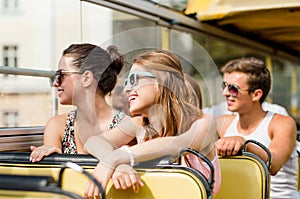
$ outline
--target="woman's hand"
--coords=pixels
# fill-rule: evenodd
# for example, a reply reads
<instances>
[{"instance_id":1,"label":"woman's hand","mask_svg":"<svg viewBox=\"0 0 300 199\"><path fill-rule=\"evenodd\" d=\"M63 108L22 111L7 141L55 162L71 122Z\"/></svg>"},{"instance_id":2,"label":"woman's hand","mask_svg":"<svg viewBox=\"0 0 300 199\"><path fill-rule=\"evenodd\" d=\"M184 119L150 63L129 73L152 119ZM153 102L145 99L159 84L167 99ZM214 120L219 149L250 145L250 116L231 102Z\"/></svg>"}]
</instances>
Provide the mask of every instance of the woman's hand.
<instances>
[{"instance_id":1,"label":"woman's hand","mask_svg":"<svg viewBox=\"0 0 300 199\"><path fill-rule=\"evenodd\" d=\"M32 151L30 155L30 161L33 162L37 162L42 160L44 156L47 156L53 153L62 153L61 149L56 147L46 146L47 145L43 145L39 147L31 146L30 145L30 150Z\"/></svg>"},{"instance_id":2,"label":"woman's hand","mask_svg":"<svg viewBox=\"0 0 300 199\"><path fill-rule=\"evenodd\" d=\"M99 181L102 186L104 190L105 190L108 183L114 171L114 168L110 166L105 165L100 162L101 163L98 163L93 172L93 176ZM95 198L93 197L99 198L100 191L96 185L91 181L89 180L85 189L84 196L86 198Z\"/></svg>"},{"instance_id":3,"label":"woman's hand","mask_svg":"<svg viewBox=\"0 0 300 199\"><path fill-rule=\"evenodd\" d=\"M136 193L139 191L139 187L140 187L144 186L140 178L135 169L134 169L130 166L127 164L120 164L115 170L112 176L112 178L114 185L116 189L122 189L124 190L128 188L132 187L134 192Z\"/></svg>"}]
</instances>

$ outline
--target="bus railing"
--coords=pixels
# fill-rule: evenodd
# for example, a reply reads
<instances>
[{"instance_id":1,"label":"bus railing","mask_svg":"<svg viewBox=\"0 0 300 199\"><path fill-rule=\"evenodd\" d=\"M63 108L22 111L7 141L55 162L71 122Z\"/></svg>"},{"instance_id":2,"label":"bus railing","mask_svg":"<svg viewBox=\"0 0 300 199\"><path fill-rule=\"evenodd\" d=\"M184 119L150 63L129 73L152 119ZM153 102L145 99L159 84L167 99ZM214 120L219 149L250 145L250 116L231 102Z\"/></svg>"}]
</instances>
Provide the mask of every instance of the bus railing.
<instances>
[{"instance_id":1,"label":"bus railing","mask_svg":"<svg viewBox=\"0 0 300 199\"><path fill-rule=\"evenodd\" d=\"M0 74L15 75L19 75L37 77L42 77L49 78L49 79L52 84L55 73L55 71L50 71L34 69L23 68L19 68L6 66L0 66ZM52 89L51 92L51 107L52 107L51 111L51 115L53 116L57 115L58 109L58 102L57 98L55 94L55 89Z\"/></svg>"},{"instance_id":2,"label":"bus railing","mask_svg":"<svg viewBox=\"0 0 300 199\"><path fill-rule=\"evenodd\" d=\"M39 126L37 127L14 127L0 128L0 151L29 151L31 145L38 146L42 145L43 141L43 138L44 126Z\"/></svg>"},{"instance_id":3,"label":"bus railing","mask_svg":"<svg viewBox=\"0 0 300 199\"><path fill-rule=\"evenodd\" d=\"M38 146L42 145L43 139L44 126L34 126L29 127L0 127L0 151L29 151L29 148L31 145ZM37 77L42 77L49 78L50 81L52 81L56 71L49 71L33 69L21 68L10 67L4 66L0 66L0 74L15 75L19 75ZM56 96L54 93L54 88L51 94L51 98L52 116L57 114L58 105Z\"/></svg>"},{"instance_id":4,"label":"bus railing","mask_svg":"<svg viewBox=\"0 0 300 199\"><path fill-rule=\"evenodd\" d=\"M55 76L55 71L47 71L34 69L20 68L4 66L0 66L0 73L3 74L21 75L30 76L44 77L53 78L54 74Z\"/></svg>"}]
</instances>

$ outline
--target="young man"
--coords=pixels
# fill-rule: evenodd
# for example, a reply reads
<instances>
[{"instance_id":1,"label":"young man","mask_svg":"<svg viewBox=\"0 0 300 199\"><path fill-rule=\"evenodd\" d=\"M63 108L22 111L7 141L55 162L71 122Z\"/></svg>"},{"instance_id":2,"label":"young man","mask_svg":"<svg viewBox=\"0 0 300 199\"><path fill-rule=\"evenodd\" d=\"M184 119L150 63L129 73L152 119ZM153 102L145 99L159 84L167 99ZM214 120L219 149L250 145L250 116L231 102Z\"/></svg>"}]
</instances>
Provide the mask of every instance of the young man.
<instances>
[{"instance_id":1,"label":"young man","mask_svg":"<svg viewBox=\"0 0 300 199\"><path fill-rule=\"evenodd\" d=\"M271 166L270 170L271 176L270 198L273 199L290 199L296 194L298 162L296 147L296 125L294 120L290 117L268 111L264 111L262 107L263 102L267 96L271 86L271 80L270 73L262 61L252 57L229 61L221 70L224 73L222 86L224 95L226 99L228 110L237 113L237 115L223 115L217 118L218 128L220 138L216 143L216 148L219 156L225 156L236 155L242 147L245 140L251 139L259 141L267 147L271 153ZM266 161L266 154L260 149L253 145L249 145L246 149L258 155Z\"/></svg>"}]
</instances>

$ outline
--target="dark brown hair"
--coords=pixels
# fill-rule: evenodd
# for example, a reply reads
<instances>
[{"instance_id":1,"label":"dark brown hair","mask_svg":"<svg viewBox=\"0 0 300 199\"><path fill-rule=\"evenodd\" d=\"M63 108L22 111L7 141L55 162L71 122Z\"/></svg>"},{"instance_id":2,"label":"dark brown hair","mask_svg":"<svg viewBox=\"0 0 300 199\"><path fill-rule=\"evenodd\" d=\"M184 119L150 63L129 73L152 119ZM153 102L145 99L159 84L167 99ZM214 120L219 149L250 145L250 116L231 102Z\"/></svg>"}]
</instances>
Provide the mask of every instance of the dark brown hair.
<instances>
[{"instance_id":1,"label":"dark brown hair","mask_svg":"<svg viewBox=\"0 0 300 199\"><path fill-rule=\"evenodd\" d=\"M91 44L86 43L82 44L73 44L63 51L63 55L70 54L74 59L72 63L80 69L80 72L91 71L96 79L98 80L98 87L103 95L105 95L112 91L117 81L117 76L122 69L125 62L124 58L119 52L116 46L112 45L105 50L98 46Z\"/></svg>"},{"instance_id":2,"label":"dark brown hair","mask_svg":"<svg viewBox=\"0 0 300 199\"><path fill-rule=\"evenodd\" d=\"M249 88L249 93L255 91L256 89L260 89L264 92L260 100L260 104L264 101L268 94L270 90L271 84L271 78L270 73L268 69L265 65L264 62L256 58L252 57L248 57L246 58L236 59L228 62L221 68L221 72L223 73L240 72L244 73L248 75L248 79L247 81Z\"/></svg>"}]
</instances>

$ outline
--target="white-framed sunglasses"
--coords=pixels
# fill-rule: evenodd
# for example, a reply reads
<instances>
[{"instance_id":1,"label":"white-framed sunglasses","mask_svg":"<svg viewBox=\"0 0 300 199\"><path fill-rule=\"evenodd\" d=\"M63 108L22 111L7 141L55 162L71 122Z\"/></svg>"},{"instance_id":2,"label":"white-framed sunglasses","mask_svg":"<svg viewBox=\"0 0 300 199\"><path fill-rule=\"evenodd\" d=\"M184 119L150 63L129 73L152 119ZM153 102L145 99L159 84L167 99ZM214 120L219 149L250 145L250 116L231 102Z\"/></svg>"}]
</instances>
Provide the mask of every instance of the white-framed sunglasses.
<instances>
[{"instance_id":1,"label":"white-framed sunglasses","mask_svg":"<svg viewBox=\"0 0 300 199\"><path fill-rule=\"evenodd\" d=\"M145 77L156 78L152 73L148 72L136 71L137 72L133 72L129 74L127 78L124 82L124 87L129 86L132 88L133 87L137 85L138 78L141 77Z\"/></svg>"}]
</instances>

